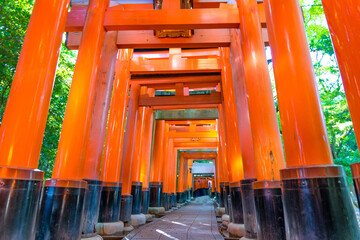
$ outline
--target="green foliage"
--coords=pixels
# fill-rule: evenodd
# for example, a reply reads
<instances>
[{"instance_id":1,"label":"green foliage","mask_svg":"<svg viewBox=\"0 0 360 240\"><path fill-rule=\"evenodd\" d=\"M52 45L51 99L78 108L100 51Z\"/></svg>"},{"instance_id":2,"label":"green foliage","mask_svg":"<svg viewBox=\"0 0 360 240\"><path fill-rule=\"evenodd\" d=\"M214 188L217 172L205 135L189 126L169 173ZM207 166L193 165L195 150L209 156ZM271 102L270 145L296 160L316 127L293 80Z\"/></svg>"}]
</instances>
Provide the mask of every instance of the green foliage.
<instances>
[{"instance_id":1,"label":"green foliage","mask_svg":"<svg viewBox=\"0 0 360 240\"><path fill-rule=\"evenodd\" d=\"M0 121L1 121L5 110L6 102L9 92L24 38L34 2L34 0L4 0L0 2L0 36L1 40L0 47ZM76 52L67 50L63 43L61 49L50 106L46 126L39 164L39 169L44 170L46 178L51 177L52 170L56 155L57 147L60 135L62 123L73 72L76 56Z\"/></svg>"},{"instance_id":2,"label":"green foliage","mask_svg":"<svg viewBox=\"0 0 360 240\"><path fill-rule=\"evenodd\" d=\"M51 177L51 175L56 155L58 143L59 139L68 96L70 88L71 81L76 58L76 52L67 50L63 42L57 70L55 80L51 101L48 116L40 158L39 165L39 169L44 170L45 172L45 177Z\"/></svg>"},{"instance_id":3,"label":"green foliage","mask_svg":"<svg viewBox=\"0 0 360 240\"><path fill-rule=\"evenodd\" d=\"M20 53L23 41L31 13L34 0L14 0L10 1L6 0L2 0L0 4L0 68L0 122L2 118L13 78Z\"/></svg>"}]
</instances>

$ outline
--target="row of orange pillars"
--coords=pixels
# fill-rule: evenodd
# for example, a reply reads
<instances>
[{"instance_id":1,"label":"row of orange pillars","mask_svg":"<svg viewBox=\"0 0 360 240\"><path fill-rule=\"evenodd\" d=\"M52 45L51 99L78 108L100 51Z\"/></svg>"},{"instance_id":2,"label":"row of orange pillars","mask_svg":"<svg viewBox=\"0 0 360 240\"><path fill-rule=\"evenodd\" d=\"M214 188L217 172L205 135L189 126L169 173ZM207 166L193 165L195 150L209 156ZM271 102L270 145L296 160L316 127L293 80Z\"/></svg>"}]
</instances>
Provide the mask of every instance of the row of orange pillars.
<instances>
[{"instance_id":1,"label":"row of orange pillars","mask_svg":"<svg viewBox=\"0 0 360 240\"><path fill-rule=\"evenodd\" d=\"M93 227L85 219L93 219L99 205L99 220L105 222L128 221L132 203L131 189L141 184L147 189L146 180L142 180L141 169L149 170L149 191L157 192L169 179L162 173L169 161L163 161L163 148L156 147L166 133L163 121L156 121L153 159L151 163L157 167L143 166L136 156L149 151L150 130L139 131L151 125L151 108L138 108L138 96L142 90L139 85L132 84L127 104L126 100L129 87L129 64L132 50L121 50L118 55L108 129L105 140L105 129L110 101L112 70L101 72L103 68L114 69L117 50L108 42L113 34L103 29L104 15L110 1L90 1L81 40L52 177L43 184L43 171L36 170L38 163L61 41L69 6L69 0L36 0L14 78L0 131L0 239L79 239L83 227ZM296 0L263 0L274 67L274 71L283 141L282 145L265 56L258 14L255 0L238 0L240 23L239 37L232 40L230 48L220 48L223 103L219 105L218 157L215 162L220 206L225 205L229 192L232 200L230 214L234 223L239 224L244 223L247 238L274 239L359 239L359 230L342 167L334 165L331 153L316 85L299 4ZM358 143L360 143L360 112L357 108L360 98L360 67L359 1L349 0L323 0L324 7L341 73ZM360 166L356 163L352 169L357 191L359 187ZM101 194L99 203L86 202L91 193ZM138 126L142 121L140 116L145 116L144 128ZM125 113L127 113L127 123L125 128ZM101 158L103 163L100 175ZM145 139L138 141L138 136ZM103 82L97 76L102 76Z\"/></svg>"}]
</instances>

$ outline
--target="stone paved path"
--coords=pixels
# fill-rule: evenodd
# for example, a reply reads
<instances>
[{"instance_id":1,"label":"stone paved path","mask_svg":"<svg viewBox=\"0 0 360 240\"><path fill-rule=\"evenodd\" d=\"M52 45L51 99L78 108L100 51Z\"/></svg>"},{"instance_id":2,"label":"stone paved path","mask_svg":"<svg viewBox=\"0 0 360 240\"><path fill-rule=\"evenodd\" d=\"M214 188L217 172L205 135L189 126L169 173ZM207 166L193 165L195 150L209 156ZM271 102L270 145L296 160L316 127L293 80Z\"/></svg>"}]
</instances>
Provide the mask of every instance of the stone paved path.
<instances>
[{"instance_id":1,"label":"stone paved path","mask_svg":"<svg viewBox=\"0 0 360 240\"><path fill-rule=\"evenodd\" d=\"M179 209L174 211L159 219L156 219L151 223L144 225L127 235L124 239L129 240L156 240L160 239L185 240L222 240L223 238L218 231L218 229L213 204L209 197L205 196L199 198L187 205Z\"/></svg>"}]
</instances>

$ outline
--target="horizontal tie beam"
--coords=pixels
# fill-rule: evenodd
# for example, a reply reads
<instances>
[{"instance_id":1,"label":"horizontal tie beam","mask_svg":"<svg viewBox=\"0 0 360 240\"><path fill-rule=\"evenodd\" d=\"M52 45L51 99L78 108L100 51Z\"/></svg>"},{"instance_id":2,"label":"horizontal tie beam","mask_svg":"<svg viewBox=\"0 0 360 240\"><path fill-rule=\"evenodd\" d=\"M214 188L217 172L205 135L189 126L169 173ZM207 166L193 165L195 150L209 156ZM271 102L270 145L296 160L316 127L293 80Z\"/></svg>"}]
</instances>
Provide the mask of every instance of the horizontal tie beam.
<instances>
[{"instance_id":1,"label":"horizontal tie beam","mask_svg":"<svg viewBox=\"0 0 360 240\"><path fill-rule=\"evenodd\" d=\"M202 95L180 96L168 96L154 97L150 97L147 95L143 95L139 96L139 106L143 107L168 106L172 106L181 105L182 107L187 105L191 106L202 105L207 105L205 106L212 105L221 104L222 102L221 92L211 92L211 94L209 95Z\"/></svg>"}]
</instances>

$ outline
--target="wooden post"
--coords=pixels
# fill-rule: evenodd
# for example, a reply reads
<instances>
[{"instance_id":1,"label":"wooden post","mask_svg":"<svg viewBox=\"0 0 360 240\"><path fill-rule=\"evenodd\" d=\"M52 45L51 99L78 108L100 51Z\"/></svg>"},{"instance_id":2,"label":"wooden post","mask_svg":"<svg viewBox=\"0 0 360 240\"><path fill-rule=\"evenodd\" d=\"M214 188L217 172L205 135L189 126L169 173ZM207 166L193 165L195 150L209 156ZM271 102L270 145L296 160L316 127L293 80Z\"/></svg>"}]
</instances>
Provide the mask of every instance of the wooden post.
<instances>
[{"instance_id":1,"label":"wooden post","mask_svg":"<svg viewBox=\"0 0 360 240\"><path fill-rule=\"evenodd\" d=\"M92 112L90 129L88 139L85 139L85 143L86 147L84 168L83 179L88 183L88 189L85 194L84 212L82 228L83 228L82 233L84 235L93 234L96 225L98 221L100 203L102 188L102 181L100 181L100 170L105 137L110 103L113 86L114 74L116 62L116 57L118 50L116 46L117 32L106 32L104 42L96 85L94 108Z\"/></svg>"},{"instance_id":2,"label":"wooden post","mask_svg":"<svg viewBox=\"0 0 360 240\"><path fill-rule=\"evenodd\" d=\"M162 174L163 160L163 153L162 155L164 140L163 136L165 133L165 120L156 120L155 127L154 147L153 152L151 163L150 176L149 189L150 187L150 202L149 207L162 207L161 197L163 190Z\"/></svg>"},{"instance_id":3,"label":"wooden post","mask_svg":"<svg viewBox=\"0 0 360 240\"><path fill-rule=\"evenodd\" d=\"M282 189L286 226L286 233L293 238L306 238L319 239L334 238L357 239L360 235L354 211L347 188L342 167L332 165L333 162L317 89L300 7L298 1L294 0L279 1L265 0L264 4L270 43L273 58L274 70L286 158L288 168L281 171Z\"/></svg>"},{"instance_id":4,"label":"wooden post","mask_svg":"<svg viewBox=\"0 0 360 240\"><path fill-rule=\"evenodd\" d=\"M85 143L89 134L91 115L93 108L97 78L100 61L100 56L104 41L105 31L103 27L105 12L109 4L108 0L99 1L91 0L89 4L82 37L75 68L64 119L55 163L51 180L46 181L39 214L39 229L37 233L38 238L45 236L59 236L75 238L80 238L82 213L86 183L81 180L83 176L85 152ZM54 204L62 207L55 210L47 207ZM62 197L53 198L54 194ZM63 215L64 210L70 214Z\"/></svg>"},{"instance_id":5,"label":"wooden post","mask_svg":"<svg viewBox=\"0 0 360 240\"><path fill-rule=\"evenodd\" d=\"M120 220L124 222L128 222L131 220L132 204L132 197L131 193L132 183L132 171L134 155L136 139L136 133L138 129L137 122L138 124L138 114L139 110L138 103L140 92L140 85L136 84L131 85L128 107L126 129L124 138L123 151L121 163L120 180L122 183L122 197L120 215ZM136 167L137 174L135 175L139 175L140 167Z\"/></svg>"},{"instance_id":6,"label":"wooden post","mask_svg":"<svg viewBox=\"0 0 360 240\"><path fill-rule=\"evenodd\" d=\"M18 62L1 125L0 132L0 180L6 184L1 186L0 201L6 203L0 205L0 218L1 226L0 239L35 239L35 225L44 173L40 171L34 171L38 166L39 159L52 91L58 58L68 11L70 0L56 0L52 1L36 0L34 6ZM17 209L12 212L8 209Z\"/></svg>"}]
</instances>

